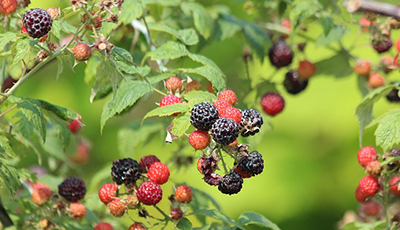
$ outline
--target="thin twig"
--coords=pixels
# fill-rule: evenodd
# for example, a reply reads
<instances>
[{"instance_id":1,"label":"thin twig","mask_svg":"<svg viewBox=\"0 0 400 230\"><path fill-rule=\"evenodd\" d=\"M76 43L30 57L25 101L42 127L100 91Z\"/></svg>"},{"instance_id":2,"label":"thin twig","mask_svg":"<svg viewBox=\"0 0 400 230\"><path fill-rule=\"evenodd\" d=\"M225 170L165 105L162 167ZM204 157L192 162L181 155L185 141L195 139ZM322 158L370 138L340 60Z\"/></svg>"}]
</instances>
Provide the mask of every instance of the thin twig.
<instances>
[{"instance_id":1,"label":"thin twig","mask_svg":"<svg viewBox=\"0 0 400 230\"><path fill-rule=\"evenodd\" d=\"M14 105L2 113L1 112L0 117L4 116L6 114L12 110L18 105L16 104L14 104Z\"/></svg>"},{"instance_id":2,"label":"thin twig","mask_svg":"<svg viewBox=\"0 0 400 230\"><path fill-rule=\"evenodd\" d=\"M389 16L397 18L400 18L400 10L394 5L388 3L384 3L375 1L359 0L351 0L343 3L348 12L352 13L359 12L365 12L374 13L382 15Z\"/></svg>"}]
</instances>

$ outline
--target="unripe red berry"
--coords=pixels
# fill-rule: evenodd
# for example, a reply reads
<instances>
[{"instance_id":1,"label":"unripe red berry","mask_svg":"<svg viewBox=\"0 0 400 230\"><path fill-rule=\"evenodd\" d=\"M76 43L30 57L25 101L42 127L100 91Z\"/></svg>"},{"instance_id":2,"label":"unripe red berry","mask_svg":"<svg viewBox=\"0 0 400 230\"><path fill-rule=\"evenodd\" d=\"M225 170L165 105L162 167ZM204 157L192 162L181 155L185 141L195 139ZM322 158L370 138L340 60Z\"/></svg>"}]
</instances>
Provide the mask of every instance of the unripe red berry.
<instances>
[{"instance_id":1,"label":"unripe red berry","mask_svg":"<svg viewBox=\"0 0 400 230\"><path fill-rule=\"evenodd\" d=\"M182 87L182 80L176 77L170 77L165 83L165 88L173 93L175 93L181 91Z\"/></svg>"},{"instance_id":2,"label":"unripe red berry","mask_svg":"<svg viewBox=\"0 0 400 230\"><path fill-rule=\"evenodd\" d=\"M361 205L360 211L364 214L368 216L377 216L380 212L382 210L382 206L378 201L372 200L371 201L367 201Z\"/></svg>"},{"instance_id":3,"label":"unripe red berry","mask_svg":"<svg viewBox=\"0 0 400 230\"><path fill-rule=\"evenodd\" d=\"M130 226L128 230L145 230L147 229L142 223L136 222Z\"/></svg>"},{"instance_id":4,"label":"unripe red berry","mask_svg":"<svg viewBox=\"0 0 400 230\"><path fill-rule=\"evenodd\" d=\"M125 214L126 208L126 207L124 203L122 203L120 199L115 199L109 203L108 206L110 212L113 216L117 217L121 217Z\"/></svg>"},{"instance_id":5,"label":"unripe red berry","mask_svg":"<svg viewBox=\"0 0 400 230\"><path fill-rule=\"evenodd\" d=\"M389 188L389 192L395 195L400 195L399 182L400 184L400 176L394 176L390 181L389 185L392 187Z\"/></svg>"},{"instance_id":6,"label":"unripe red berry","mask_svg":"<svg viewBox=\"0 0 400 230\"><path fill-rule=\"evenodd\" d=\"M368 81L368 85L372 88L377 88L383 86L385 83L385 78L381 75L378 73L372 73L369 77Z\"/></svg>"},{"instance_id":7,"label":"unripe red berry","mask_svg":"<svg viewBox=\"0 0 400 230\"><path fill-rule=\"evenodd\" d=\"M265 113L266 113L271 116L274 116L280 113L284 109L285 103L285 102L282 96L278 93L266 93L261 99L261 105Z\"/></svg>"},{"instance_id":8,"label":"unripe red berry","mask_svg":"<svg viewBox=\"0 0 400 230\"><path fill-rule=\"evenodd\" d=\"M175 191L175 199L180 203L189 203L192 199L193 193L190 187L182 185L183 186L178 186Z\"/></svg>"},{"instance_id":9,"label":"unripe red berry","mask_svg":"<svg viewBox=\"0 0 400 230\"><path fill-rule=\"evenodd\" d=\"M311 62L306 60L299 62L298 73L301 78L306 80L310 78L315 74L316 70L316 65Z\"/></svg>"},{"instance_id":10,"label":"unripe red berry","mask_svg":"<svg viewBox=\"0 0 400 230\"><path fill-rule=\"evenodd\" d=\"M99 190L98 194L101 201L106 205L112 201L113 201L116 196L117 187L115 184L109 183L108 184L104 184Z\"/></svg>"},{"instance_id":11,"label":"unripe red berry","mask_svg":"<svg viewBox=\"0 0 400 230\"><path fill-rule=\"evenodd\" d=\"M17 9L18 5L17 0L0 0L0 13L4 15L8 15L12 13Z\"/></svg>"},{"instance_id":12,"label":"unripe red berry","mask_svg":"<svg viewBox=\"0 0 400 230\"><path fill-rule=\"evenodd\" d=\"M374 196L379 189L379 184L378 179L369 175L362 178L359 183L360 191L361 195L367 198L372 197Z\"/></svg>"},{"instance_id":13,"label":"unripe red berry","mask_svg":"<svg viewBox=\"0 0 400 230\"><path fill-rule=\"evenodd\" d=\"M113 230L113 228L111 224L104 222L100 222L102 223L97 224L94 229L95 230Z\"/></svg>"},{"instance_id":14,"label":"unripe red berry","mask_svg":"<svg viewBox=\"0 0 400 230\"><path fill-rule=\"evenodd\" d=\"M354 70L355 73L360 76L369 76L371 69L371 63L368 61L358 61L356 65L353 70Z\"/></svg>"},{"instance_id":15,"label":"unripe red berry","mask_svg":"<svg viewBox=\"0 0 400 230\"><path fill-rule=\"evenodd\" d=\"M87 61L91 56L91 51L90 47L86 44L82 43L83 44L79 44L74 47L73 52L74 56L77 61Z\"/></svg>"},{"instance_id":16,"label":"unripe red berry","mask_svg":"<svg viewBox=\"0 0 400 230\"><path fill-rule=\"evenodd\" d=\"M355 193L355 197L357 201L361 203L365 202L367 198L363 196L362 192L361 194L361 190L360 186L357 186L356 192Z\"/></svg>"},{"instance_id":17,"label":"unripe red berry","mask_svg":"<svg viewBox=\"0 0 400 230\"><path fill-rule=\"evenodd\" d=\"M211 138L208 132L206 131L194 130L189 136L189 142L191 146L197 150L202 150L206 148L210 143L211 142Z\"/></svg>"},{"instance_id":18,"label":"unripe red berry","mask_svg":"<svg viewBox=\"0 0 400 230\"><path fill-rule=\"evenodd\" d=\"M376 151L373 147L369 146L364 146L366 147L361 148L358 153L357 155L359 164L363 167L366 167L368 163L372 161L377 159L377 155Z\"/></svg>"},{"instance_id":19,"label":"unripe red berry","mask_svg":"<svg viewBox=\"0 0 400 230\"><path fill-rule=\"evenodd\" d=\"M78 219L79 220L85 217L87 212L86 209L86 207L81 203L71 203L69 207L69 210L71 214L74 219Z\"/></svg>"},{"instance_id":20,"label":"unripe red berry","mask_svg":"<svg viewBox=\"0 0 400 230\"><path fill-rule=\"evenodd\" d=\"M170 175L170 173L167 165L164 164L160 162L156 162L152 164L148 170L147 175L150 181L154 182L158 184L163 184L167 182Z\"/></svg>"},{"instance_id":21,"label":"unripe red berry","mask_svg":"<svg viewBox=\"0 0 400 230\"><path fill-rule=\"evenodd\" d=\"M234 106L236 104L237 100L236 93L231 90L224 90L226 91L222 91L218 96L219 101L220 100L224 100L228 102L231 106Z\"/></svg>"}]
</instances>

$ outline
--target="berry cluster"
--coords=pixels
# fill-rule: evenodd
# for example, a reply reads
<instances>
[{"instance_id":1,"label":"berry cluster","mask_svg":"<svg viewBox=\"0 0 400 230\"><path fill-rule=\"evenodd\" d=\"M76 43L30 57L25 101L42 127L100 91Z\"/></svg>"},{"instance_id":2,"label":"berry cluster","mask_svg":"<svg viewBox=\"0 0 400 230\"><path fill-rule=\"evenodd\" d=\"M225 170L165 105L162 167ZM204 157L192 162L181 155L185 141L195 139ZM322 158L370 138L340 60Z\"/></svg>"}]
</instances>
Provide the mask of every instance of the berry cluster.
<instances>
[{"instance_id":1,"label":"berry cluster","mask_svg":"<svg viewBox=\"0 0 400 230\"><path fill-rule=\"evenodd\" d=\"M145 205L151 206L156 205L162 200L163 191L160 185L164 184L168 181L170 174L168 166L164 164L154 155L149 155L141 158L139 162L130 158L115 160L111 168L111 174L112 178L115 183L106 183L100 188L98 194L101 201L108 206L109 212L116 217L122 217L129 210L137 210L140 217L148 218L152 218L145 209ZM171 202L171 220L179 220L184 214L180 208L180 203L189 203L192 199L192 190L187 186L179 186L170 200ZM141 222L136 222L131 225L129 229L147 229ZM124 185L124 191L122 192L121 185ZM169 219L164 220L169 222Z\"/></svg>"},{"instance_id":2,"label":"berry cluster","mask_svg":"<svg viewBox=\"0 0 400 230\"><path fill-rule=\"evenodd\" d=\"M365 146L359 150L357 155L359 164L363 167L368 175L362 178L359 182L359 184L355 192L355 197L357 201L361 203L359 214L360 218L365 220L372 217L379 219L383 218L384 213L383 208L385 205L387 207L399 198L400 194L400 185L399 187L400 179L399 173L400 165L400 149L394 149L382 155L378 154L374 148L370 146Z\"/></svg>"}]
</instances>

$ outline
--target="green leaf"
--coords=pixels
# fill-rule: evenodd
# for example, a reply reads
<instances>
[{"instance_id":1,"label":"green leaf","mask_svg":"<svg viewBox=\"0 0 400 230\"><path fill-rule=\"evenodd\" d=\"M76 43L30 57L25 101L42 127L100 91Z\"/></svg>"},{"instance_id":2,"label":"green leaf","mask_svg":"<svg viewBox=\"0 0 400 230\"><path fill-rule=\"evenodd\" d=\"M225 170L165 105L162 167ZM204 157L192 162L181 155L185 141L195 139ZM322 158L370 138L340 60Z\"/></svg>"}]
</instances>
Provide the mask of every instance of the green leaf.
<instances>
[{"instance_id":1,"label":"green leaf","mask_svg":"<svg viewBox=\"0 0 400 230\"><path fill-rule=\"evenodd\" d=\"M353 69L350 64L351 57L350 57L348 53L342 51L337 53L333 56L323 60L315 63L317 70L317 71L316 75L320 75L331 76L338 78L340 78L348 76L353 73ZM336 63L333 67L332 63ZM341 66L338 69L337 66Z\"/></svg>"},{"instance_id":2,"label":"green leaf","mask_svg":"<svg viewBox=\"0 0 400 230\"><path fill-rule=\"evenodd\" d=\"M63 71L64 69L64 66L67 66L70 70L74 72L74 67L75 59L73 54L72 53L68 53L63 55L57 56L58 64L58 68L56 78L57 80Z\"/></svg>"},{"instance_id":3,"label":"green leaf","mask_svg":"<svg viewBox=\"0 0 400 230\"><path fill-rule=\"evenodd\" d=\"M40 108L33 99L27 99L21 101L16 104L19 109L24 115L30 123L39 133L41 137L43 142L45 142L46 138L46 122L42 112Z\"/></svg>"},{"instance_id":4,"label":"green leaf","mask_svg":"<svg viewBox=\"0 0 400 230\"><path fill-rule=\"evenodd\" d=\"M148 112L143 119L143 121L147 118L157 116L161 117L164 116L169 116L176 113L181 113L189 111L191 109L189 105L186 103L176 103L178 104L174 104L161 107L158 107Z\"/></svg>"},{"instance_id":5,"label":"green leaf","mask_svg":"<svg viewBox=\"0 0 400 230\"><path fill-rule=\"evenodd\" d=\"M245 230L245 228L240 224L236 222L228 216L219 211L214 209L213 210L209 210L201 209L200 210L196 210L192 213L196 215L201 215L213 218L235 226L240 229Z\"/></svg>"},{"instance_id":6,"label":"green leaf","mask_svg":"<svg viewBox=\"0 0 400 230\"><path fill-rule=\"evenodd\" d=\"M203 102L207 102L212 103L216 101L217 100L217 96L207 91L192 91L182 96L187 100L189 104L193 106L196 104Z\"/></svg>"},{"instance_id":7,"label":"green leaf","mask_svg":"<svg viewBox=\"0 0 400 230\"><path fill-rule=\"evenodd\" d=\"M222 18L222 19L217 20L216 26L216 30L214 35L217 40L223 40L228 39L232 37L241 30L241 26L240 26L236 23L226 20Z\"/></svg>"},{"instance_id":8,"label":"green leaf","mask_svg":"<svg viewBox=\"0 0 400 230\"><path fill-rule=\"evenodd\" d=\"M97 93L102 92L108 92L111 83L114 92L115 92L117 88L117 84L118 84L122 76L120 72L116 69L115 63L110 59L109 58L105 60L98 66L96 75L96 79L91 91L90 101L93 102L96 97Z\"/></svg>"},{"instance_id":9,"label":"green leaf","mask_svg":"<svg viewBox=\"0 0 400 230\"><path fill-rule=\"evenodd\" d=\"M61 37L61 21L59 20L53 20L51 29L51 33L58 39L62 38Z\"/></svg>"},{"instance_id":10,"label":"green leaf","mask_svg":"<svg viewBox=\"0 0 400 230\"><path fill-rule=\"evenodd\" d=\"M179 219L178 224L177 222L176 228L179 230L192 230L192 224L187 218L183 217L184 218Z\"/></svg>"},{"instance_id":11,"label":"green leaf","mask_svg":"<svg viewBox=\"0 0 400 230\"><path fill-rule=\"evenodd\" d=\"M148 25L150 30L159 31L167 33L177 38L187 45L194 45L198 43L199 39L197 35L195 30L193 28L178 30L163 24L153 23L149 23Z\"/></svg>"},{"instance_id":12,"label":"green leaf","mask_svg":"<svg viewBox=\"0 0 400 230\"><path fill-rule=\"evenodd\" d=\"M371 123L369 127L373 126L378 124L377 128L375 132L376 140L376 144L382 148L386 152L394 147L393 146L400 143L400 109L393 109L385 114L377 118Z\"/></svg>"},{"instance_id":13,"label":"green leaf","mask_svg":"<svg viewBox=\"0 0 400 230\"><path fill-rule=\"evenodd\" d=\"M188 73L197 74L204 77L211 82L213 86L217 91L218 92L223 91L226 87L225 80L225 76L217 70L215 68L208 66L202 66L202 67L186 69L177 69L180 71L184 73Z\"/></svg>"},{"instance_id":14,"label":"green leaf","mask_svg":"<svg viewBox=\"0 0 400 230\"><path fill-rule=\"evenodd\" d=\"M164 128L163 124L158 122L157 123L147 122L141 125L139 121L130 125L119 130L118 135L118 148L121 156L130 156L134 154L137 146L141 143L148 140L154 133Z\"/></svg>"},{"instance_id":15,"label":"green leaf","mask_svg":"<svg viewBox=\"0 0 400 230\"><path fill-rule=\"evenodd\" d=\"M151 58L151 60L173 59L179 58L188 55L188 51L184 45L177 42L172 41L168 41L168 42L159 47L155 50L147 53L146 56Z\"/></svg>"},{"instance_id":16,"label":"green leaf","mask_svg":"<svg viewBox=\"0 0 400 230\"><path fill-rule=\"evenodd\" d=\"M53 104L46 101L40 100L38 100L39 103L42 108L51 112L57 116L59 118L64 121L69 122L79 117L79 116L80 115L75 112L66 108L56 105Z\"/></svg>"},{"instance_id":17,"label":"green leaf","mask_svg":"<svg viewBox=\"0 0 400 230\"><path fill-rule=\"evenodd\" d=\"M277 225L273 223L262 215L258 213L252 212L244 212L239 218L238 222L242 225L248 225L253 224L271 229L276 230L280 230L280 229Z\"/></svg>"},{"instance_id":18,"label":"green leaf","mask_svg":"<svg viewBox=\"0 0 400 230\"><path fill-rule=\"evenodd\" d=\"M321 14L319 16L319 20L322 26L324 31L324 35L327 36L328 36L330 32L334 27L335 25L331 16L328 12L321 12Z\"/></svg>"},{"instance_id":19,"label":"green leaf","mask_svg":"<svg viewBox=\"0 0 400 230\"><path fill-rule=\"evenodd\" d=\"M31 48L29 39L20 39L22 40L18 40L12 47L11 50L13 57L12 66L19 64L23 60L27 60L28 57L30 52L29 52Z\"/></svg>"},{"instance_id":20,"label":"green leaf","mask_svg":"<svg viewBox=\"0 0 400 230\"><path fill-rule=\"evenodd\" d=\"M173 120L171 124L171 134L175 136L176 137L180 137L185 134L185 133L189 128L191 124L190 122L190 118L191 114L189 112L185 112L185 113L179 115L175 118Z\"/></svg>"},{"instance_id":21,"label":"green leaf","mask_svg":"<svg viewBox=\"0 0 400 230\"><path fill-rule=\"evenodd\" d=\"M194 61L198 62L206 66L212 67L213 68L217 71L222 75L224 75L223 73L220 69L215 63L215 62L208 58L202 55L190 53L189 52L188 57ZM224 77L226 76L222 76Z\"/></svg>"},{"instance_id":22,"label":"green leaf","mask_svg":"<svg viewBox=\"0 0 400 230\"><path fill-rule=\"evenodd\" d=\"M67 34L74 34L77 30L78 29L74 26L73 26L67 22L66 23L65 21L61 23L61 31L65 32Z\"/></svg>"},{"instance_id":23,"label":"green leaf","mask_svg":"<svg viewBox=\"0 0 400 230\"><path fill-rule=\"evenodd\" d=\"M173 76L175 76L175 74L171 73L162 73L164 74L155 75L157 76L148 77L147 79L152 85L155 84L159 83L159 82L169 78Z\"/></svg>"},{"instance_id":24,"label":"green leaf","mask_svg":"<svg viewBox=\"0 0 400 230\"><path fill-rule=\"evenodd\" d=\"M1 52L4 52L5 50L6 45L13 42L17 41L18 37L16 33L12 32L7 32L3 33L0 33L0 48Z\"/></svg>"},{"instance_id":25,"label":"green leaf","mask_svg":"<svg viewBox=\"0 0 400 230\"><path fill-rule=\"evenodd\" d=\"M365 97L363 99L359 105L357 106L356 113L357 118L360 124L360 133L359 137L360 141L360 146L362 141L363 132L365 128L372 120L374 116L373 111L373 107L376 102L383 96L387 95L395 86L393 85L386 85L388 86L381 87L376 89L371 92Z\"/></svg>"},{"instance_id":26,"label":"green leaf","mask_svg":"<svg viewBox=\"0 0 400 230\"><path fill-rule=\"evenodd\" d=\"M265 47L270 46L271 44L269 37L264 30L263 30L256 25L251 23L246 23L242 28L242 30L248 43L251 48L257 55L260 59L262 63L263 62L265 54Z\"/></svg>"},{"instance_id":27,"label":"green leaf","mask_svg":"<svg viewBox=\"0 0 400 230\"><path fill-rule=\"evenodd\" d=\"M87 64L85 70L85 76L84 78L86 83L88 83L95 77L97 73L97 69L101 62L99 58L96 56L92 56L87 62Z\"/></svg>"},{"instance_id":28,"label":"green leaf","mask_svg":"<svg viewBox=\"0 0 400 230\"><path fill-rule=\"evenodd\" d=\"M142 1L146 4L155 4L165 6L179 6L181 4L182 0L144 0Z\"/></svg>"},{"instance_id":29,"label":"green leaf","mask_svg":"<svg viewBox=\"0 0 400 230\"><path fill-rule=\"evenodd\" d=\"M12 196L14 196L21 185L20 180L20 178L18 174L18 170L7 160L2 158L0 158L0 173L1 175L0 180L5 188L9 191Z\"/></svg>"},{"instance_id":30,"label":"green leaf","mask_svg":"<svg viewBox=\"0 0 400 230\"><path fill-rule=\"evenodd\" d=\"M111 55L114 59L116 61L124 61L129 63L133 63L133 58L129 51L126 50L122 48L115 46L111 51Z\"/></svg>"},{"instance_id":31,"label":"green leaf","mask_svg":"<svg viewBox=\"0 0 400 230\"><path fill-rule=\"evenodd\" d=\"M315 44L318 46L323 46L329 44L333 42L336 42L340 40L348 33L348 29L344 26L334 25L334 28L330 29L329 33L325 35L319 36Z\"/></svg>"},{"instance_id":32,"label":"green leaf","mask_svg":"<svg viewBox=\"0 0 400 230\"><path fill-rule=\"evenodd\" d=\"M113 98L111 98L105 105L101 117L101 129L102 131L107 120L111 118L115 115L120 113L128 107L133 105L140 98L146 94L152 91L152 86L147 83L140 81L127 80L127 81L121 83Z\"/></svg>"},{"instance_id":33,"label":"green leaf","mask_svg":"<svg viewBox=\"0 0 400 230\"><path fill-rule=\"evenodd\" d=\"M121 7L121 13L119 17L119 20L125 25L129 24L134 20L141 17L143 14L143 7L139 0L125 0L122 6Z\"/></svg>"},{"instance_id":34,"label":"green leaf","mask_svg":"<svg viewBox=\"0 0 400 230\"><path fill-rule=\"evenodd\" d=\"M55 119L50 119L50 123L54 126L57 134L57 136L60 140L62 145L63 150L65 151L68 146L70 142L71 132L66 123L60 121Z\"/></svg>"},{"instance_id":35,"label":"green leaf","mask_svg":"<svg viewBox=\"0 0 400 230\"><path fill-rule=\"evenodd\" d=\"M345 225L342 229L343 230L385 230L386 228L386 222L384 221L377 221L372 223L356 222L352 222Z\"/></svg>"},{"instance_id":36,"label":"green leaf","mask_svg":"<svg viewBox=\"0 0 400 230\"><path fill-rule=\"evenodd\" d=\"M4 136L0 136L0 153L3 153L0 156L0 157L7 158L5 157L10 158L15 157L16 155L10 144L9 139Z\"/></svg>"},{"instance_id":37,"label":"green leaf","mask_svg":"<svg viewBox=\"0 0 400 230\"><path fill-rule=\"evenodd\" d=\"M192 15L194 22L195 27L198 31L205 39L209 38L213 29L214 20L204 7L201 4L193 2L185 2L181 4L181 8L183 12L187 15Z\"/></svg>"}]
</instances>

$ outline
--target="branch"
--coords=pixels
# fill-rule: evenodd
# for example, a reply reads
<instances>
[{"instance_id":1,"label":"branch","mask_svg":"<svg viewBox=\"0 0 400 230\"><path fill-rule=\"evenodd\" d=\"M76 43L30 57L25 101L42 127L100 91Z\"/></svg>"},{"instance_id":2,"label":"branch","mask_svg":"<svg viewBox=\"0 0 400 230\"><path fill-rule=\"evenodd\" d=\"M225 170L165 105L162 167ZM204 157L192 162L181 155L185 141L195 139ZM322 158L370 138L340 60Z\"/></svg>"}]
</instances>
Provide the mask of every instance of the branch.
<instances>
[{"instance_id":1,"label":"branch","mask_svg":"<svg viewBox=\"0 0 400 230\"><path fill-rule=\"evenodd\" d=\"M389 16L397 18L400 18L400 8L398 8L394 5L380 2L363 0L351 0L343 3L348 12L352 13L357 12L365 12L374 13L382 15Z\"/></svg>"}]
</instances>

